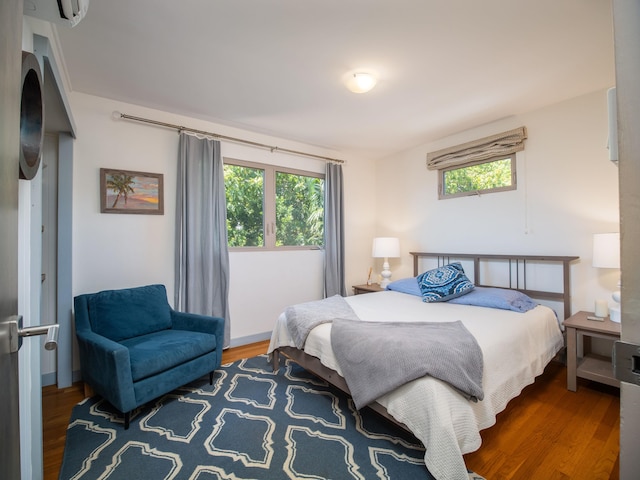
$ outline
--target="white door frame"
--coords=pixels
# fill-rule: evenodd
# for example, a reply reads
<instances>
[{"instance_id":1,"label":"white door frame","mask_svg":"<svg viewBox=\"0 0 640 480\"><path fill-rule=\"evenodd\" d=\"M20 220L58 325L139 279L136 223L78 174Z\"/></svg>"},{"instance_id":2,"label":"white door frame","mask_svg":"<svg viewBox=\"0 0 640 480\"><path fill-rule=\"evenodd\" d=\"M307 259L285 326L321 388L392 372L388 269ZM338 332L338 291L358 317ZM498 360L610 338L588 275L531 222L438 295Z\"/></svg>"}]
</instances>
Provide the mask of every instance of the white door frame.
<instances>
[{"instance_id":1,"label":"white door frame","mask_svg":"<svg viewBox=\"0 0 640 480\"><path fill-rule=\"evenodd\" d=\"M640 23L640 2L636 0L613 0L613 14L616 80L619 163L621 236L621 263L622 267L621 304L622 320L621 341L640 345ZM640 455L638 455L638 445L640 438L640 386L621 381L621 405L620 420L621 426L620 449L620 479L625 480L637 479L640 471Z\"/></svg>"},{"instance_id":2,"label":"white door frame","mask_svg":"<svg viewBox=\"0 0 640 480\"><path fill-rule=\"evenodd\" d=\"M19 180L18 220L18 312L23 318L23 327L40 326L41 272L41 249L42 173L42 161L39 171L32 180ZM21 479L39 480L43 478L42 427L42 389L40 367L42 343L39 336L24 341L19 351L20 447Z\"/></svg>"}]
</instances>

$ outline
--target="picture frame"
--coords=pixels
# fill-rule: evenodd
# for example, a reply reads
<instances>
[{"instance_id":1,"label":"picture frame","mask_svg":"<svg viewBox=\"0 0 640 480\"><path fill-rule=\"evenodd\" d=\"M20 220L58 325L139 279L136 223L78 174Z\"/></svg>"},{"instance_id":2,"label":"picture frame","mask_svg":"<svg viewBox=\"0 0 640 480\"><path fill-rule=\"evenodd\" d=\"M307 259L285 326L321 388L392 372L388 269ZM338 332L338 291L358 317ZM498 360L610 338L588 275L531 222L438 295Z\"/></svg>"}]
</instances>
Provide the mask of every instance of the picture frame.
<instances>
[{"instance_id":1,"label":"picture frame","mask_svg":"<svg viewBox=\"0 0 640 480\"><path fill-rule=\"evenodd\" d=\"M133 214L164 215L164 195L163 174L115 169L100 168L100 213Z\"/></svg>"}]
</instances>

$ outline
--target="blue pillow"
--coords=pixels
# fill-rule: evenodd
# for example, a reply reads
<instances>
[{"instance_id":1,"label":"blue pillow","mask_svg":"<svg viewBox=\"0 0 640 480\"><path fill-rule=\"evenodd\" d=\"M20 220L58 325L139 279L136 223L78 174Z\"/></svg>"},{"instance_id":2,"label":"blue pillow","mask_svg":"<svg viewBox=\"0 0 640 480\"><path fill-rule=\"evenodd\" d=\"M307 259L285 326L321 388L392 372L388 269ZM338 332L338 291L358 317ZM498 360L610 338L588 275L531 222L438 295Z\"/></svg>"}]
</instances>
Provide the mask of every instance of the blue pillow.
<instances>
[{"instance_id":1,"label":"blue pillow","mask_svg":"<svg viewBox=\"0 0 640 480\"><path fill-rule=\"evenodd\" d=\"M502 288L488 287L475 287L475 289L467 295L452 299L449 303L486 307L509 310L523 313L534 308L538 304L524 293L514 290Z\"/></svg>"},{"instance_id":2,"label":"blue pillow","mask_svg":"<svg viewBox=\"0 0 640 480\"><path fill-rule=\"evenodd\" d=\"M467 278L461 264L456 262L433 269L423 273L417 277L417 282L420 288L422 298L424 302L440 302L464 295L474 289L473 283Z\"/></svg>"},{"instance_id":3,"label":"blue pillow","mask_svg":"<svg viewBox=\"0 0 640 480\"><path fill-rule=\"evenodd\" d=\"M418 296L422 296L417 280L417 277L410 277L391 282L386 288L389 290L396 291L402 293Z\"/></svg>"}]
</instances>

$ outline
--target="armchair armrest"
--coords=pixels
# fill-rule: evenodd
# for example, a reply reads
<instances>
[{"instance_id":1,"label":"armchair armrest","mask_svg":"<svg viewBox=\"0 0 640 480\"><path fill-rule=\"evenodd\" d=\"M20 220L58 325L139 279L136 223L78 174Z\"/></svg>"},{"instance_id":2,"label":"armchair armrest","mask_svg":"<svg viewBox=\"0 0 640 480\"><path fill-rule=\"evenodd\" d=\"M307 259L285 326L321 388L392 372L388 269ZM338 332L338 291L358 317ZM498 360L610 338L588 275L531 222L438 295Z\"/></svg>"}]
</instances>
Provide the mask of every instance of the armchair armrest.
<instances>
[{"instance_id":1,"label":"armchair armrest","mask_svg":"<svg viewBox=\"0 0 640 480\"><path fill-rule=\"evenodd\" d=\"M208 333L216 336L216 350L218 353L218 359L216 367L220 365L222 357L222 352L224 345L224 327L225 321L223 318L176 311L171 309L172 328L178 330L196 331L197 332Z\"/></svg>"},{"instance_id":2,"label":"armchair armrest","mask_svg":"<svg viewBox=\"0 0 640 480\"><path fill-rule=\"evenodd\" d=\"M97 393L106 398L117 408L123 412L128 412L136 407L136 403L131 372L130 358L128 349L120 344L90 331L77 332L77 336L81 361L83 381L87 382Z\"/></svg>"}]
</instances>

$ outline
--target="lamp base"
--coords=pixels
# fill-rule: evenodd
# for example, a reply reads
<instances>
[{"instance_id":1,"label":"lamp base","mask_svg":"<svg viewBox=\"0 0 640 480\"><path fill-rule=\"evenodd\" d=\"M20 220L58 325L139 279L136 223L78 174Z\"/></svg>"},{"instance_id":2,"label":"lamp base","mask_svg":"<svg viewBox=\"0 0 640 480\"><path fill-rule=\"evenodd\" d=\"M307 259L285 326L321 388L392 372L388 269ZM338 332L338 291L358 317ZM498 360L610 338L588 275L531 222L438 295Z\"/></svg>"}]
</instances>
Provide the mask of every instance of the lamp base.
<instances>
[{"instance_id":1,"label":"lamp base","mask_svg":"<svg viewBox=\"0 0 640 480\"><path fill-rule=\"evenodd\" d=\"M610 318L611 321L617 323L621 323L621 315L620 306L616 305L609 308L609 312Z\"/></svg>"},{"instance_id":2,"label":"lamp base","mask_svg":"<svg viewBox=\"0 0 640 480\"><path fill-rule=\"evenodd\" d=\"M617 323L621 323L621 308L620 304L621 298L621 294L620 290L613 292L612 299L616 302L614 306L610 308L610 321ZM618 286L620 287L620 282Z\"/></svg>"},{"instance_id":3,"label":"lamp base","mask_svg":"<svg viewBox=\"0 0 640 480\"><path fill-rule=\"evenodd\" d=\"M381 275L382 279L380 283L380 287L385 290L388 285L389 285L391 276L392 274L389 268L389 264L387 258L384 259L383 268Z\"/></svg>"}]
</instances>

